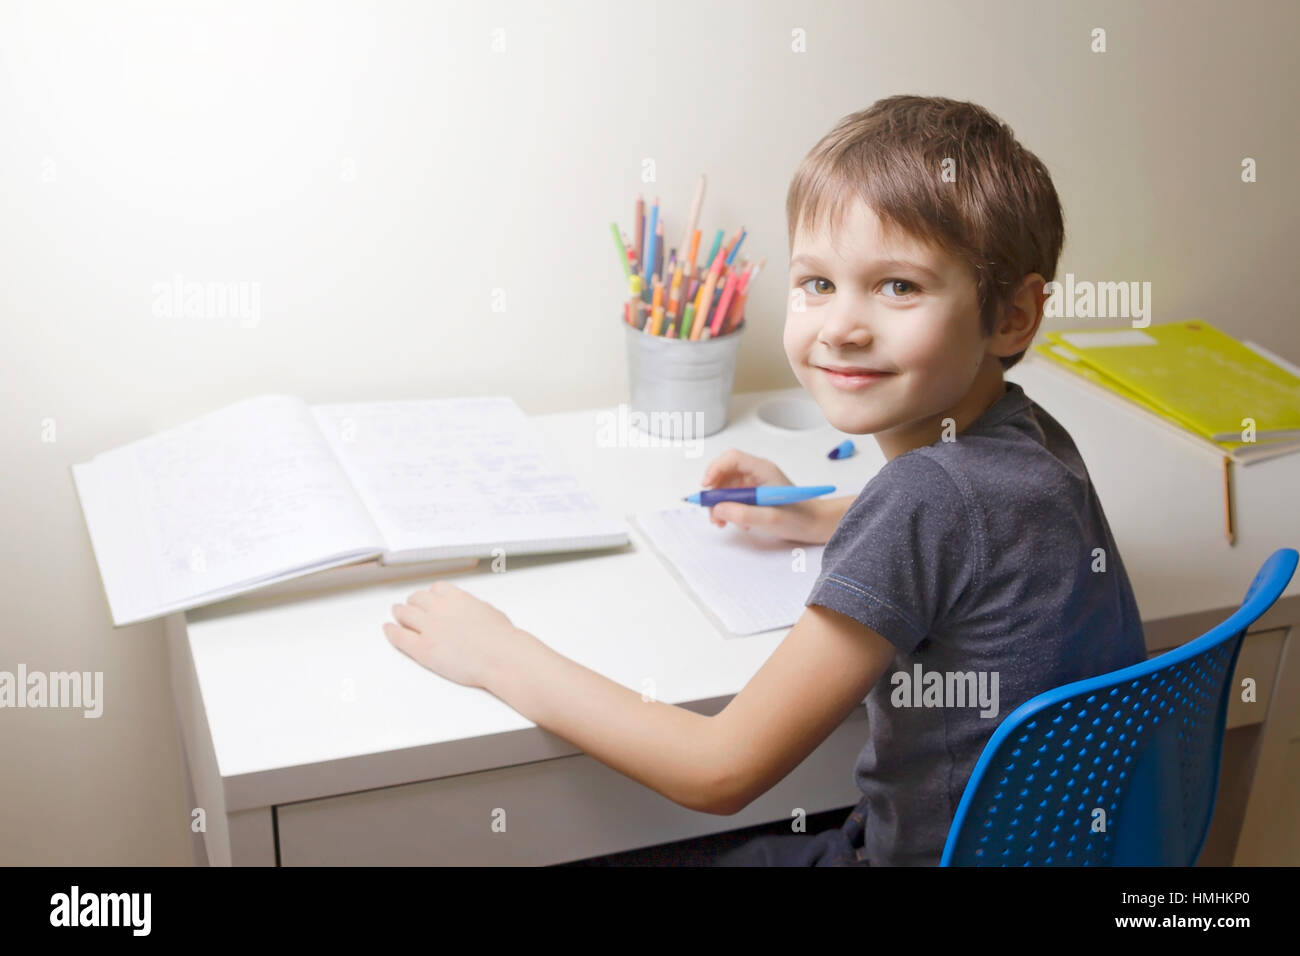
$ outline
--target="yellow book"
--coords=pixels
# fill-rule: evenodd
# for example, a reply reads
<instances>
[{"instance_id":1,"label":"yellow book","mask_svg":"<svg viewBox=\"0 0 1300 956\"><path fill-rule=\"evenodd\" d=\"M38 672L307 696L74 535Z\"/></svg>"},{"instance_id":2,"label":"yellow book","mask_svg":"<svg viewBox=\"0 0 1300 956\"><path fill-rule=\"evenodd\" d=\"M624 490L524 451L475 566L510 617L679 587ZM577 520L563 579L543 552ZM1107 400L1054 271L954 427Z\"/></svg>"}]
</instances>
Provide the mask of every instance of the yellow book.
<instances>
[{"instance_id":1,"label":"yellow book","mask_svg":"<svg viewBox=\"0 0 1300 956\"><path fill-rule=\"evenodd\" d=\"M1216 456L1226 456L1241 464L1248 464L1300 449L1300 440L1292 441L1269 440L1260 442L1224 441L1217 442L1190 430L1182 423L1170 417L1135 393L1103 375L1064 346L1054 343L1033 345L1030 356L1047 360L1049 367L1067 370L1070 377L1084 380L1098 386L1101 394L1108 397L1117 404L1136 411L1152 423L1179 435Z\"/></svg>"},{"instance_id":2,"label":"yellow book","mask_svg":"<svg viewBox=\"0 0 1300 956\"><path fill-rule=\"evenodd\" d=\"M1045 332L1048 341L1062 348L1101 376L1092 380L1214 442L1238 446L1255 442L1243 441L1252 422L1256 441L1300 438L1300 377L1272 362L1205 321L1194 319L1139 328Z\"/></svg>"}]
</instances>

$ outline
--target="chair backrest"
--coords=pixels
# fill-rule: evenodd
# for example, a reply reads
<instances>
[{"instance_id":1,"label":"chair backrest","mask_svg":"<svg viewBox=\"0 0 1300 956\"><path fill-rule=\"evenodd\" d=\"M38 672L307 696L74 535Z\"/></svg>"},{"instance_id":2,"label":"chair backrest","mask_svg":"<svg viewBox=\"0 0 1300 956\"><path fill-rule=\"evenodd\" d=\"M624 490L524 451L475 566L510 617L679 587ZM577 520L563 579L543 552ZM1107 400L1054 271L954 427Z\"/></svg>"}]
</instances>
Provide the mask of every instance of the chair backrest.
<instances>
[{"instance_id":1,"label":"chair backrest","mask_svg":"<svg viewBox=\"0 0 1300 956\"><path fill-rule=\"evenodd\" d=\"M1255 577L1240 608L1226 620L1193 641L1144 662L1047 691L1018 706L993 733L969 779L948 834L940 865L1192 865L1202 849L1213 812L1232 674L1245 630L1277 601L1298 566L1296 549L1274 551Z\"/></svg>"}]
</instances>

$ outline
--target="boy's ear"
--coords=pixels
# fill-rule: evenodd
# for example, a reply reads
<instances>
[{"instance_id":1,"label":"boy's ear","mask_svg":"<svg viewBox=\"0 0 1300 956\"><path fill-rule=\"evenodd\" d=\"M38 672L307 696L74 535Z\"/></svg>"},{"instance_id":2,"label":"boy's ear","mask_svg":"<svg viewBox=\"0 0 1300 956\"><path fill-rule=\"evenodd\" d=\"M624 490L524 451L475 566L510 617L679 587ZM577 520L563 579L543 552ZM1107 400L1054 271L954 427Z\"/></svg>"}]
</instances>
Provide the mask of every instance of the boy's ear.
<instances>
[{"instance_id":1,"label":"boy's ear","mask_svg":"<svg viewBox=\"0 0 1300 956\"><path fill-rule=\"evenodd\" d=\"M995 329L996 347L994 353L1000 355L1014 355L1029 348L1041 323L1045 304L1048 294L1045 290L1046 281L1039 273L1031 273L1022 278L999 319Z\"/></svg>"}]
</instances>

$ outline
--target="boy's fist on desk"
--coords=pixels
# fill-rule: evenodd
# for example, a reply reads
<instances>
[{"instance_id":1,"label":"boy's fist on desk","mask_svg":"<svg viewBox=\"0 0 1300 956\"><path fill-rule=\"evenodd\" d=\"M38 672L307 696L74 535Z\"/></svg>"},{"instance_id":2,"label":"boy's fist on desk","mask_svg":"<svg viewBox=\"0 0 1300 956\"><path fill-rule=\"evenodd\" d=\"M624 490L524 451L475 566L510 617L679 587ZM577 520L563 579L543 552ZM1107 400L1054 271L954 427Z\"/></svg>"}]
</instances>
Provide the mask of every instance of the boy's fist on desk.
<instances>
[{"instance_id":1,"label":"boy's fist on desk","mask_svg":"<svg viewBox=\"0 0 1300 956\"><path fill-rule=\"evenodd\" d=\"M436 580L429 587L412 594L405 603L391 607L396 623L384 623L383 630L392 645L429 669L448 679L467 686L485 687L489 672L498 661L505 659L520 642L531 637L515 627L501 611L445 580Z\"/></svg>"}]
</instances>

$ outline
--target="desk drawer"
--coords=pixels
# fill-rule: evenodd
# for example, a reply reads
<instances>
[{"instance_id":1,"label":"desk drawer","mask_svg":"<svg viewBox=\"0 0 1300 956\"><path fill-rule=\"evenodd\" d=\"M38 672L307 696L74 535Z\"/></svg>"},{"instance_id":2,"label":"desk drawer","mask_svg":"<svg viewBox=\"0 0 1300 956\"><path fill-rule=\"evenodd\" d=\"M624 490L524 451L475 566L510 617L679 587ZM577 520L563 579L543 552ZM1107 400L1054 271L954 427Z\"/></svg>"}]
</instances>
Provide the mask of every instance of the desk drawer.
<instances>
[{"instance_id":1,"label":"desk drawer","mask_svg":"<svg viewBox=\"0 0 1300 956\"><path fill-rule=\"evenodd\" d=\"M1266 716L1280 660L1280 656L1287 628L1246 634L1244 638L1233 677L1225 730L1263 722ZM1247 677L1254 679L1256 701L1248 703L1242 701L1242 680ZM1155 657L1168 651L1162 651L1148 656Z\"/></svg>"},{"instance_id":2,"label":"desk drawer","mask_svg":"<svg viewBox=\"0 0 1300 956\"><path fill-rule=\"evenodd\" d=\"M855 805L860 798L851 772L867 737L866 709L859 707L824 743L784 780L740 813L729 818L687 810L584 754L488 771L278 806L277 813L281 865L541 865L576 860L784 819L798 806L810 813Z\"/></svg>"}]
</instances>

